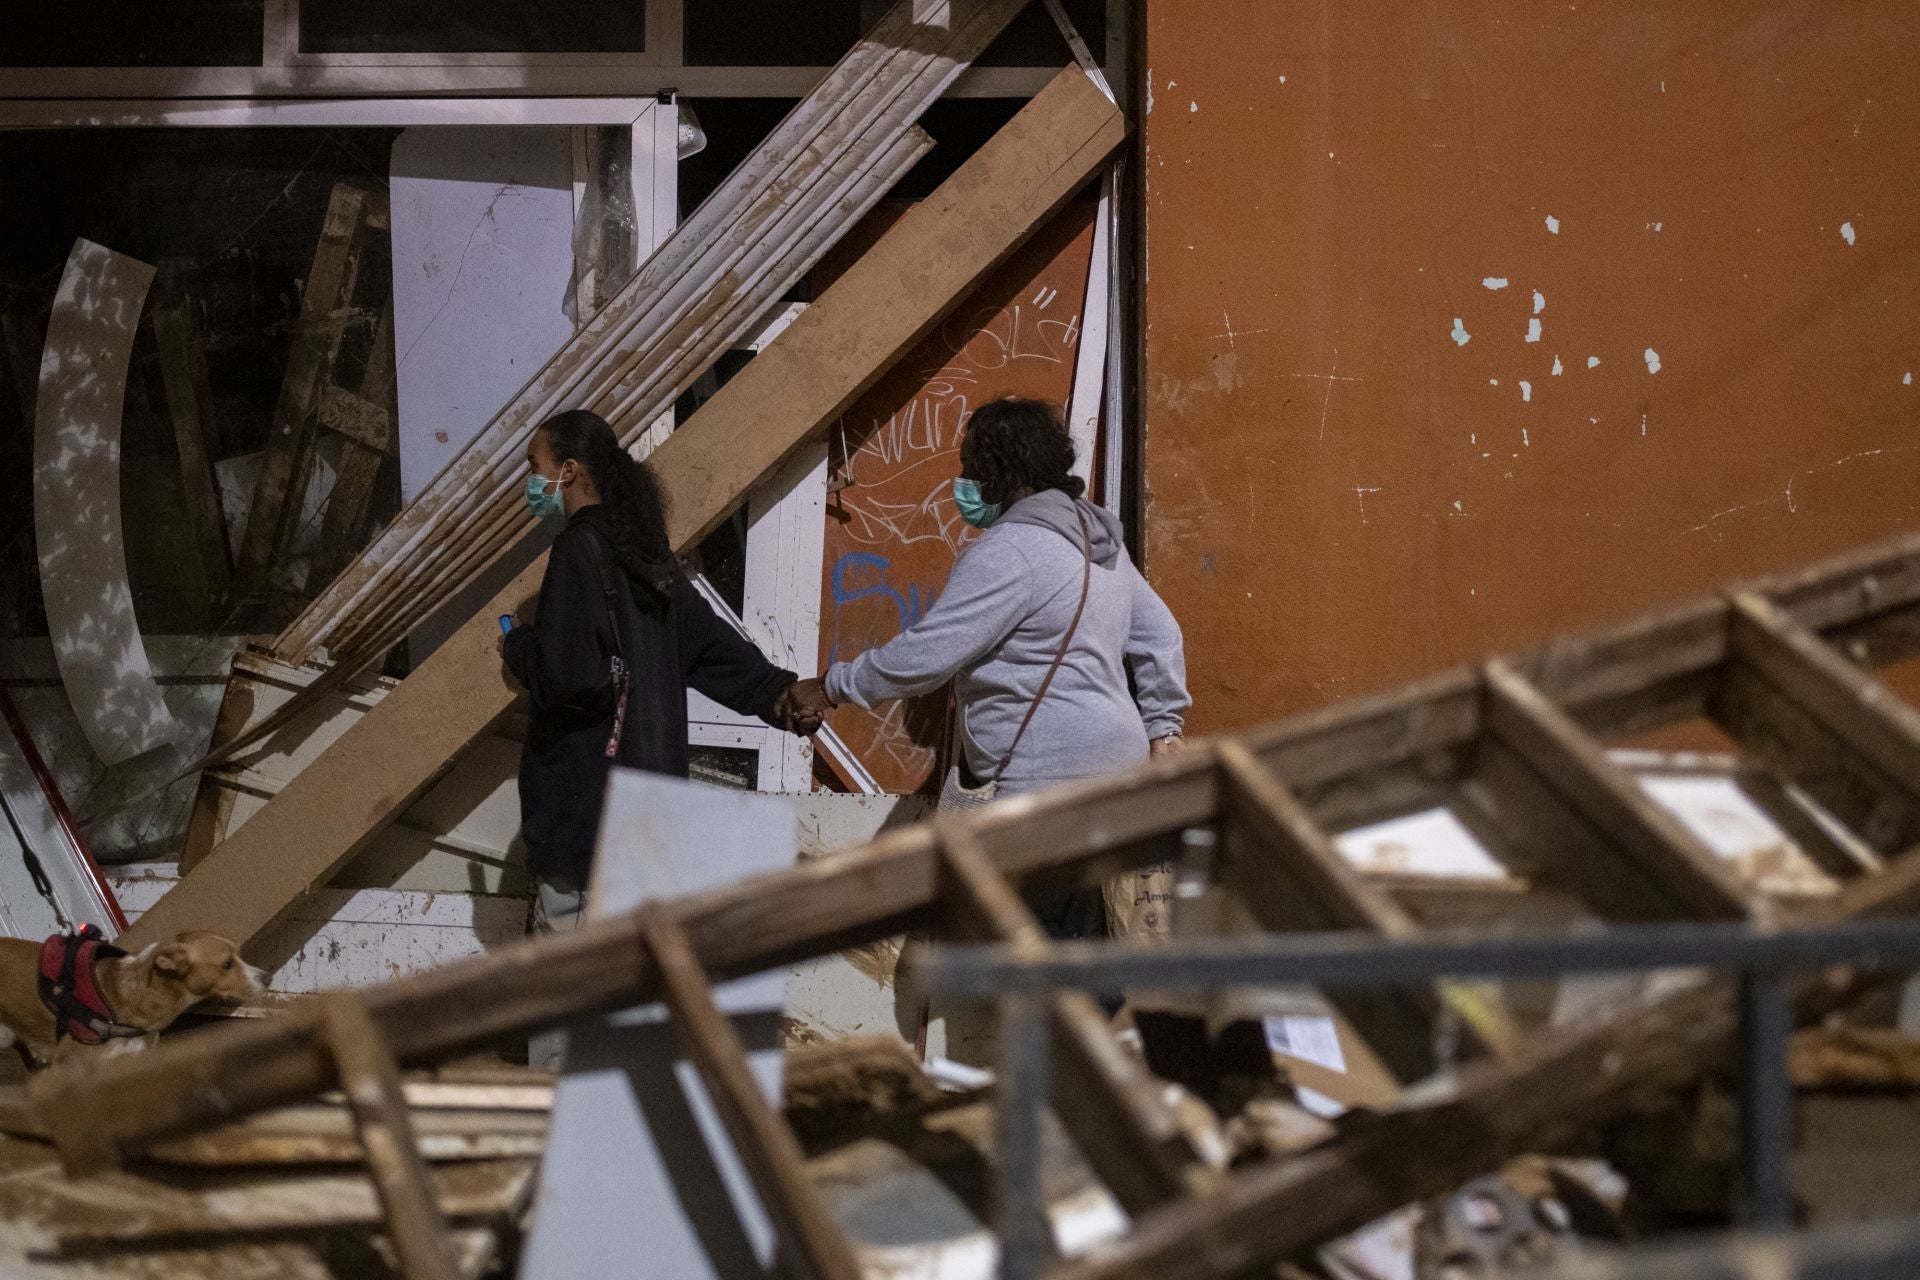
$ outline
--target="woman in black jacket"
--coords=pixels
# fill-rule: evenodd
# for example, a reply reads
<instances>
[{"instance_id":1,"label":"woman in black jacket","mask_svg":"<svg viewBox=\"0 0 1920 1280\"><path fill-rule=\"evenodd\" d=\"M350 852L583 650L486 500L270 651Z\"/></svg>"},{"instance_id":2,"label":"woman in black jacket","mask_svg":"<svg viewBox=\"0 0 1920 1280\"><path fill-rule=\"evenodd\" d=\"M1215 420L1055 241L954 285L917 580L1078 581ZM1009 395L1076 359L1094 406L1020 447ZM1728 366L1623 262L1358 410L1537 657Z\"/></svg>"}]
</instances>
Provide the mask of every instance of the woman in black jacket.
<instances>
[{"instance_id":1,"label":"woman in black jacket","mask_svg":"<svg viewBox=\"0 0 1920 1280\"><path fill-rule=\"evenodd\" d=\"M500 640L504 664L531 696L519 778L523 839L538 892L537 918L545 927L577 923L590 868L609 769L613 764L684 777L689 766L685 692L689 686L738 713L756 715L787 731L810 734L819 728L825 699L810 687L796 688L796 674L776 667L714 612L680 570L668 542L662 497L650 468L628 455L604 420L589 411L570 409L544 422L530 438L526 500L537 516L566 519L552 546L533 624L516 624Z\"/></svg>"}]
</instances>

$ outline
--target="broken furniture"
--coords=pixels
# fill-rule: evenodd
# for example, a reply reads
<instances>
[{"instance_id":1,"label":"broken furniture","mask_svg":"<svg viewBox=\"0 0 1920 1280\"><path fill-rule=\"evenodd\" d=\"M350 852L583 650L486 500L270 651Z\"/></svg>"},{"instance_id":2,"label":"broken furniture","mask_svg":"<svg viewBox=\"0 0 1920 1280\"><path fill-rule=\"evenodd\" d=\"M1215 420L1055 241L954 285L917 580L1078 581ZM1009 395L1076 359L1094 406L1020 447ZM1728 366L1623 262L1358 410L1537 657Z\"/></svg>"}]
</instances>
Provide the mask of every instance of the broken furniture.
<instances>
[{"instance_id":1,"label":"broken furniture","mask_svg":"<svg viewBox=\"0 0 1920 1280\"><path fill-rule=\"evenodd\" d=\"M1920 616L1920 538L1907 538L1593 634L1189 750L1134 771L889 835L866 847L365 992L368 1013L400 1062L428 1062L576 1017L669 996L683 1013L705 1007L705 984L923 927L1040 950L1015 889L1050 888L1177 856L1188 831L1218 835L1216 876L1272 933L1354 927L1402 942L1418 936L1403 907L1332 853L1327 832L1439 803L1467 816L1525 881L1575 896L1604 923L1715 922L1789 928L1912 913L1920 899L1920 717L1862 669L1914 654ZM1062 1274L1221 1276L1285 1257L1356 1229L1414 1199L1450 1188L1566 1127L1616 1114L1633 1092L1708 1069L1736 1028L1731 986L1712 981L1538 1036L1510 1036L1502 1011L1452 988L1401 987L1389 995L1400 1017L1455 1018L1475 1032L1465 1067L1445 1090L1408 1089L1397 1109L1295 1156L1221 1174L1200 1159L1154 1081L1114 1039L1097 1007L1084 996L1029 997L1018 1021L1052 1027L1054 1109L1134 1223L1128 1237ZM210 1033L39 1084L34 1104L73 1171L107 1168L156 1141L317 1093L337 1079L331 1054L310 1026L286 1019ZM1880 864L1847 872L1826 899L1774 901L1715 856L1608 760L1596 739L1707 714L1817 809L1857 834ZM1402 1033L1375 1046L1410 1087L1439 1066L1426 1039ZM1796 1019L1819 1017L1849 995L1849 984L1807 980L1792 988ZM1335 994L1335 1002L1361 1029L1387 1027L1369 1003ZM718 1046L701 1063L711 1088L727 1087ZM1031 1159L1031 1135L1013 1134L1000 1159ZM753 1130L741 1125L732 1138L752 1150Z\"/></svg>"}]
</instances>

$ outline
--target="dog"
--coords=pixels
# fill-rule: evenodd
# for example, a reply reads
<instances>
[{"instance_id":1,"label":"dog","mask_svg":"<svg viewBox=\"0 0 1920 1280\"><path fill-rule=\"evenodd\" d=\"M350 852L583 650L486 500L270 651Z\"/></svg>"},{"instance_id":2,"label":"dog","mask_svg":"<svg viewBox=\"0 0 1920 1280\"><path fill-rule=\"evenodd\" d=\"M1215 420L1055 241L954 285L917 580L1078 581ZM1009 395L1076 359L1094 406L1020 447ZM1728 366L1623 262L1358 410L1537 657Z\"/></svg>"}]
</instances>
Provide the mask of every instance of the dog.
<instances>
[{"instance_id":1,"label":"dog","mask_svg":"<svg viewBox=\"0 0 1920 1280\"><path fill-rule=\"evenodd\" d=\"M133 1050L148 1046L189 1007L206 1000L240 1001L264 991L263 972L241 960L235 943L210 932L190 931L130 954L105 945L96 933L57 935L43 943L0 937L0 1049L13 1044L33 1071L60 1062L70 1053L123 1046Z\"/></svg>"}]
</instances>

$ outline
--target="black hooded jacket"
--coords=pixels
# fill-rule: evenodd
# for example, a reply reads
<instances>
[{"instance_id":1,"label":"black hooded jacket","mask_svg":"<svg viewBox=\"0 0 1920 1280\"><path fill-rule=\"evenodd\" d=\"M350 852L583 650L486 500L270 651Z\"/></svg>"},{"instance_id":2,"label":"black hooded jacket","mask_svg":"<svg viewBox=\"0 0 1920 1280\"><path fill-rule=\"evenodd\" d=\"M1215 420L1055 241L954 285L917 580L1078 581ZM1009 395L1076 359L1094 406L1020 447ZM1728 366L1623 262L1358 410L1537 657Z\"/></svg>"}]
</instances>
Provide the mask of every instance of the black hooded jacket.
<instances>
[{"instance_id":1,"label":"black hooded jacket","mask_svg":"<svg viewBox=\"0 0 1920 1280\"><path fill-rule=\"evenodd\" d=\"M529 722L520 765L521 828L532 873L586 883L611 764L685 777L689 767L686 689L692 687L725 707L772 721L774 703L796 674L776 667L720 617L678 569L668 569L651 582L637 581L619 569L608 533L608 515L600 505L577 510L554 542L538 601L537 622L512 629L502 643L505 664L530 695ZM609 659L619 651L630 671L630 687L620 742L613 760L604 754L615 722L616 693ZM618 611L618 648L613 612Z\"/></svg>"}]
</instances>

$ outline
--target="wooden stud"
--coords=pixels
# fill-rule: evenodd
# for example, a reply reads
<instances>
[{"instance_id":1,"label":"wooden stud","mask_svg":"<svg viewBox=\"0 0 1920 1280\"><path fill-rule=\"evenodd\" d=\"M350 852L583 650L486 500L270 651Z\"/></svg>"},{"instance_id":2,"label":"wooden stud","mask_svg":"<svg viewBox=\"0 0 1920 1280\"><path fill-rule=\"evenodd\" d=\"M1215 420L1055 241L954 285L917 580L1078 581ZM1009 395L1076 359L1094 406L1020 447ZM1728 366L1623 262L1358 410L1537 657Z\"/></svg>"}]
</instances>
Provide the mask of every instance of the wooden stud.
<instances>
[{"instance_id":1,"label":"wooden stud","mask_svg":"<svg viewBox=\"0 0 1920 1280\"><path fill-rule=\"evenodd\" d=\"M1531 769L1577 818L1595 831L1614 855L1611 859L1564 859L1552 869L1570 884L1595 890L1596 897L1612 891L1603 882L1627 866L1657 887L1660 899L1679 917L1710 920L1747 919L1755 908L1751 896L1735 875L1677 820L1651 799L1631 776L1608 761L1603 750L1571 718L1502 661L1485 665L1486 733Z\"/></svg>"},{"instance_id":2,"label":"wooden stud","mask_svg":"<svg viewBox=\"0 0 1920 1280\"><path fill-rule=\"evenodd\" d=\"M1176 1119L1161 1100L1159 1087L1115 1040L1099 1003L1084 993L1060 993L1048 1002L1048 1020L1057 1061L1051 1074L1053 1106L1097 1172L1130 1213L1173 1198L1187 1190L1198 1161ZM938 900L951 927L966 937L1004 941L1030 951L1044 948L1046 937L1037 920L964 822L939 817L935 822L942 877Z\"/></svg>"},{"instance_id":3,"label":"wooden stud","mask_svg":"<svg viewBox=\"0 0 1920 1280\"><path fill-rule=\"evenodd\" d=\"M442 1213L418 1150L396 1062L358 996L342 993L318 998L320 1031L336 1063L368 1167L385 1213L388 1234L407 1280L456 1280L459 1270Z\"/></svg>"},{"instance_id":4,"label":"wooden stud","mask_svg":"<svg viewBox=\"0 0 1920 1280\"><path fill-rule=\"evenodd\" d=\"M231 590L231 562L224 515L207 441L211 435L211 403L203 344L190 302L180 299L152 309L151 321L160 362L168 414L173 429L188 516L200 554L209 591L215 602L225 601Z\"/></svg>"},{"instance_id":5,"label":"wooden stud","mask_svg":"<svg viewBox=\"0 0 1920 1280\"><path fill-rule=\"evenodd\" d=\"M715 1007L713 990L686 935L666 910L652 905L640 910L639 930L658 970L662 992L676 1031L682 1039L783 1246L783 1256L810 1280L857 1280L862 1272L855 1256L811 1183L802 1151L791 1130L766 1101L748 1067L746 1049L728 1019Z\"/></svg>"},{"instance_id":6,"label":"wooden stud","mask_svg":"<svg viewBox=\"0 0 1920 1280\"><path fill-rule=\"evenodd\" d=\"M244 595L258 590L297 534L313 442L313 415L336 362L355 292L370 208L378 197L349 183L339 183L334 188L320 238L302 291L301 308L279 398L271 421L266 455L255 487L238 563L237 588Z\"/></svg>"},{"instance_id":7,"label":"wooden stud","mask_svg":"<svg viewBox=\"0 0 1920 1280\"><path fill-rule=\"evenodd\" d=\"M335 485L328 499L325 517L309 580L312 585L331 580L361 547L378 477L389 456L397 452L393 332L394 318L393 300L388 297L375 332L358 396L332 386L323 389L318 410L318 424L345 436Z\"/></svg>"},{"instance_id":8,"label":"wooden stud","mask_svg":"<svg viewBox=\"0 0 1920 1280\"><path fill-rule=\"evenodd\" d=\"M1748 592L1732 596L1728 668L1712 710L1758 760L1796 782L1882 854L1896 853L1920 841L1920 712L1760 594Z\"/></svg>"},{"instance_id":9,"label":"wooden stud","mask_svg":"<svg viewBox=\"0 0 1920 1280\"><path fill-rule=\"evenodd\" d=\"M1229 829L1225 868L1227 879L1263 928L1272 931L1364 929L1388 938L1413 938L1420 930L1400 907L1353 869L1297 800L1242 743L1229 740L1216 747L1222 773L1221 814ZM1410 1083L1426 1077L1441 1065L1435 1057L1436 1025L1443 1004L1433 990L1413 989L1336 991L1330 999L1400 1080ZM1467 1028L1483 1048L1509 1047L1518 1036L1496 1013L1491 1023ZM1485 1024L1484 1002L1462 1000L1459 1008Z\"/></svg>"}]
</instances>

